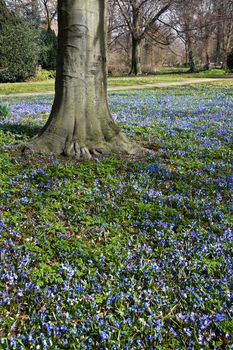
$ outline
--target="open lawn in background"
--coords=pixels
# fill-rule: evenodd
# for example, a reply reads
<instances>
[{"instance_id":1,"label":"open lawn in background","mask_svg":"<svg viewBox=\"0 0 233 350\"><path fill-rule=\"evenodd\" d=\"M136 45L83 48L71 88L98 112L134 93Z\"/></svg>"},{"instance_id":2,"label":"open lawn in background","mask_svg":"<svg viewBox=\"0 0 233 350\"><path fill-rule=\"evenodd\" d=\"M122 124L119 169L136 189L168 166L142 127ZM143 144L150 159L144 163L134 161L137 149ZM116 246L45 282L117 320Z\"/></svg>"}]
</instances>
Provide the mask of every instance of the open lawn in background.
<instances>
[{"instance_id":1,"label":"open lawn in background","mask_svg":"<svg viewBox=\"0 0 233 350\"><path fill-rule=\"evenodd\" d=\"M176 71L170 72L166 70L161 70L157 72L153 75L134 76L130 77L129 76L117 77L108 77L108 87L121 86L130 86L135 85L154 84L161 83L180 82L185 81L188 79L213 78L227 78L228 83L232 83L233 79L229 79L224 70L218 69L210 69L212 70L194 73L190 74L183 72ZM21 93L26 93L47 92L54 91L54 79L47 79L49 80L38 81L34 81L18 83L0 83L0 95L7 95Z\"/></svg>"},{"instance_id":2,"label":"open lawn in background","mask_svg":"<svg viewBox=\"0 0 233 350\"><path fill-rule=\"evenodd\" d=\"M11 113L8 117L0 118L0 242L1 249L0 278L0 349L81 349L120 349L161 349L233 349L233 258L232 205L231 198L233 186L232 165L232 131L233 91L229 86L185 87L109 94L109 103L114 118L128 135L156 153L144 159L118 158L107 158L82 163L61 157L30 156L21 157L20 152L4 146L26 140L36 134L48 117L52 101L52 97L8 98Z\"/></svg>"},{"instance_id":3,"label":"open lawn in background","mask_svg":"<svg viewBox=\"0 0 233 350\"><path fill-rule=\"evenodd\" d=\"M173 71L168 72L165 70L161 70L157 72L153 75L131 76L119 77L108 77L108 84L111 88L111 86L126 86L135 85L154 84L161 83L180 82L185 81L189 79L214 78L225 78L231 75L227 75L224 70L218 69L212 69L208 71L202 71L194 73L182 72Z\"/></svg>"}]
</instances>

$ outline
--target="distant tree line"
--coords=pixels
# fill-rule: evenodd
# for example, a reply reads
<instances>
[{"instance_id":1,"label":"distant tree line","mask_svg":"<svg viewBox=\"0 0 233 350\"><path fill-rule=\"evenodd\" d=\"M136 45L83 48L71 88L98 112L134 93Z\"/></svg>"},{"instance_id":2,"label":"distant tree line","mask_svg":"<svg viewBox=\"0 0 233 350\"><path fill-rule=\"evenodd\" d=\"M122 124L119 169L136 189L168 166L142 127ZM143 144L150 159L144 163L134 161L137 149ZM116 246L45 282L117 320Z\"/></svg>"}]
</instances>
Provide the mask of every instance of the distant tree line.
<instances>
[{"instance_id":1,"label":"distant tree line","mask_svg":"<svg viewBox=\"0 0 233 350\"><path fill-rule=\"evenodd\" d=\"M227 58L233 47L233 0L223 0L219 1L213 0L110 0L109 33L109 46L110 56L121 62L123 57L128 67L130 74L139 74L144 70L148 64L148 59L151 55L151 60L150 64L152 71L157 64L161 65L162 62L168 65L185 65L189 68L190 72L194 72L200 66L204 69L209 69L212 63L217 67L227 68Z\"/></svg>"},{"instance_id":2,"label":"distant tree line","mask_svg":"<svg viewBox=\"0 0 233 350\"><path fill-rule=\"evenodd\" d=\"M208 69L213 65L217 67L229 68L233 69L233 0L109 0L109 32L108 36L109 58L109 71L122 72L135 75L154 72L156 66L187 66L192 73L199 69ZM54 70L56 63L57 38L56 34L57 12L57 0L0 0L0 81L22 81L33 77L38 66L47 70Z\"/></svg>"}]
</instances>

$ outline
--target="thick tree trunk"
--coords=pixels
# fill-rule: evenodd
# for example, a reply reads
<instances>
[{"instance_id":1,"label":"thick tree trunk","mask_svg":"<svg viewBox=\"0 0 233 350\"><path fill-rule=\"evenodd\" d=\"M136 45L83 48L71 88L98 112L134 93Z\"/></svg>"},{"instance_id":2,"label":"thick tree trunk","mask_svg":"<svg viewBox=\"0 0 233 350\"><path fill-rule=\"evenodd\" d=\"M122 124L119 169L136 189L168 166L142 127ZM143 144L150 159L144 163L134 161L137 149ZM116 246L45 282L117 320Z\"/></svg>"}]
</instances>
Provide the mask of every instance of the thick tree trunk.
<instances>
[{"instance_id":1,"label":"thick tree trunk","mask_svg":"<svg viewBox=\"0 0 233 350\"><path fill-rule=\"evenodd\" d=\"M141 40L137 39L133 37L132 40L132 49L131 66L130 75L138 75L142 74L141 65Z\"/></svg>"},{"instance_id":2,"label":"thick tree trunk","mask_svg":"<svg viewBox=\"0 0 233 350\"><path fill-rule=\"evenodd\" d=\"M126 136L122 134L110 115L107 103L106 57L107 9L105 0L58 0L58 27L59 25L57 68L55 92L55 98L50 116L45 126L39 136L26 145L26 149L36 152L60 154L88 159L94 154L105 153L122 153L135 154L141 149L127 140Z\"/></svg>"}]
</instances>

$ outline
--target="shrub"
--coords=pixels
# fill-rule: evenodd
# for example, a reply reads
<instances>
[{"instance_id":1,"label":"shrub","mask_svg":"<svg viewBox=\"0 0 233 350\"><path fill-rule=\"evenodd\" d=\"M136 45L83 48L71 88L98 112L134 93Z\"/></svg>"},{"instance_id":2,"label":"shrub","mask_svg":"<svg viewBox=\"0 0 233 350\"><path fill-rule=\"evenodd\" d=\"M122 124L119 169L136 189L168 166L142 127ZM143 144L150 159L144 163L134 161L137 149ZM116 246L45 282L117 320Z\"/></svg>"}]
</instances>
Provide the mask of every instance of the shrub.
<instances>
[{"instance_id":1,"label":"shrub","mask_svg":"<svg viewBox=\"0 0 233 350\"><path fill-rule=\"evenodd\" d=\"M233 71L233 49L228 53L227 60L227 68L229 71Z\"/></svg>"},{"instance_id":2,"label":"shrub","mask_svg":"<svg viewBox=\"0 0 233 350\"><path fill-rule=\"evenodd\" d=\"M42 67L43 68L47 70L54 70L56 69L56 65L57 45L57 37L54 31L50 29L51 30L42 30L40 35L41 43L41 49L40 54L39 61Z\"/></svg>"},{"instance_id":3,"label":"shrub","mask_svg":"<svg viewBox=\"0 0 233 350\"><path fill-rule=\"evenodd\" d=\"M6 23L3 27L0 36L0 82L17 82L24 81L30 78L35 75L37 65L38 61L39 47L38 35L36 30L32 29L25 23L21 22L22 23L11 24L13 23Z\"/></svg>"},{"instance_id":4,"label":"shrub","mask_svg":"<svg viewBox=\"0 0 233 350\"><path fill-rule=\"evenodd\" d=\"M1 102L0 100L0 117L7 117L9 115L10 111L8 103L4 102Z\"/></svg>"},{"instance_id":5,"label":"shrub","mask_svg":"<svg viewBox=\"0 0 233 350\"><path fill-rule=\"evenodd\" d=\"M55 70L51 70L39 69L36 73L35 78L34 76L33 81L43 81L45 80L54 79L56 75L56 71Z\"/></svg>"}]
</instances>

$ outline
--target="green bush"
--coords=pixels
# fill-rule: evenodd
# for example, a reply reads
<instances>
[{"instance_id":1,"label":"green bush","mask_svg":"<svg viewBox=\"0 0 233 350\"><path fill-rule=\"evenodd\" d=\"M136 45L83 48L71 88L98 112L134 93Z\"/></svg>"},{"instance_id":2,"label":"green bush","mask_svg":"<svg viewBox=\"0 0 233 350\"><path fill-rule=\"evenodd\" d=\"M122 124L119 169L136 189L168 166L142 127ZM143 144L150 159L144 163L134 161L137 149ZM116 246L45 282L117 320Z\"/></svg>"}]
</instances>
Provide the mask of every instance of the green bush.
<instances>
[{"instance_id":1,"label":"green bush","mask_svg":"<svg viewBox=\"0 0 233 350\"><path fill-rule=\"evenodd\" d=\"M233 71L233 49L228 53L227 60L227 68L229 71Z\"/></svg>"},{"instance_id":2,"label":"green bush","mask_svg":"<svg viewBox=\"0 0 233 350\"><path fill-rule=\"evenodd\" d=\"M41 49L40 54L39 61L43 69L50 70L54 70L56 69L56 65L57 45L57 37L54 31L50 29L51 30L42 30L40 35L41 43Z\"/></svg>"},{"instance_id":3,"label":"green bush","mask_svg":"<svg viewBox=\"0 0 233 350\"><path fill-rule=\"evenodd\" d=\"M38 33L36 30L32 29L25 23L21 22L22 23L11 24L13 23L7 23L3 25L2 30L0 34L0 82L19 82L24 81L34 76L35 74L38 61L39 49L39 42Z\"/></svg>"},{"instance_id":4,"label":"green bush","mask_svg":"<svg viewBox=\"0 0 233 350\"><path fill-rule=\"evenodd\" d=\"M1 102L0 100L0 117L7 117L10 113L10 111L8 103L4 102Z\"/></svg>"},{"instance_id":5,"label":"green bush","mask_svg":"<svg viewBox=\"0 0 233 350\"><path fill-rule=\"evenodd\" d=\"M36 81L42 81L46 80L53 79L55 78L56 72L55 70L51 70L39 69L36 73L35 77L31 80Z\"/></svg>"}]
</instances>

